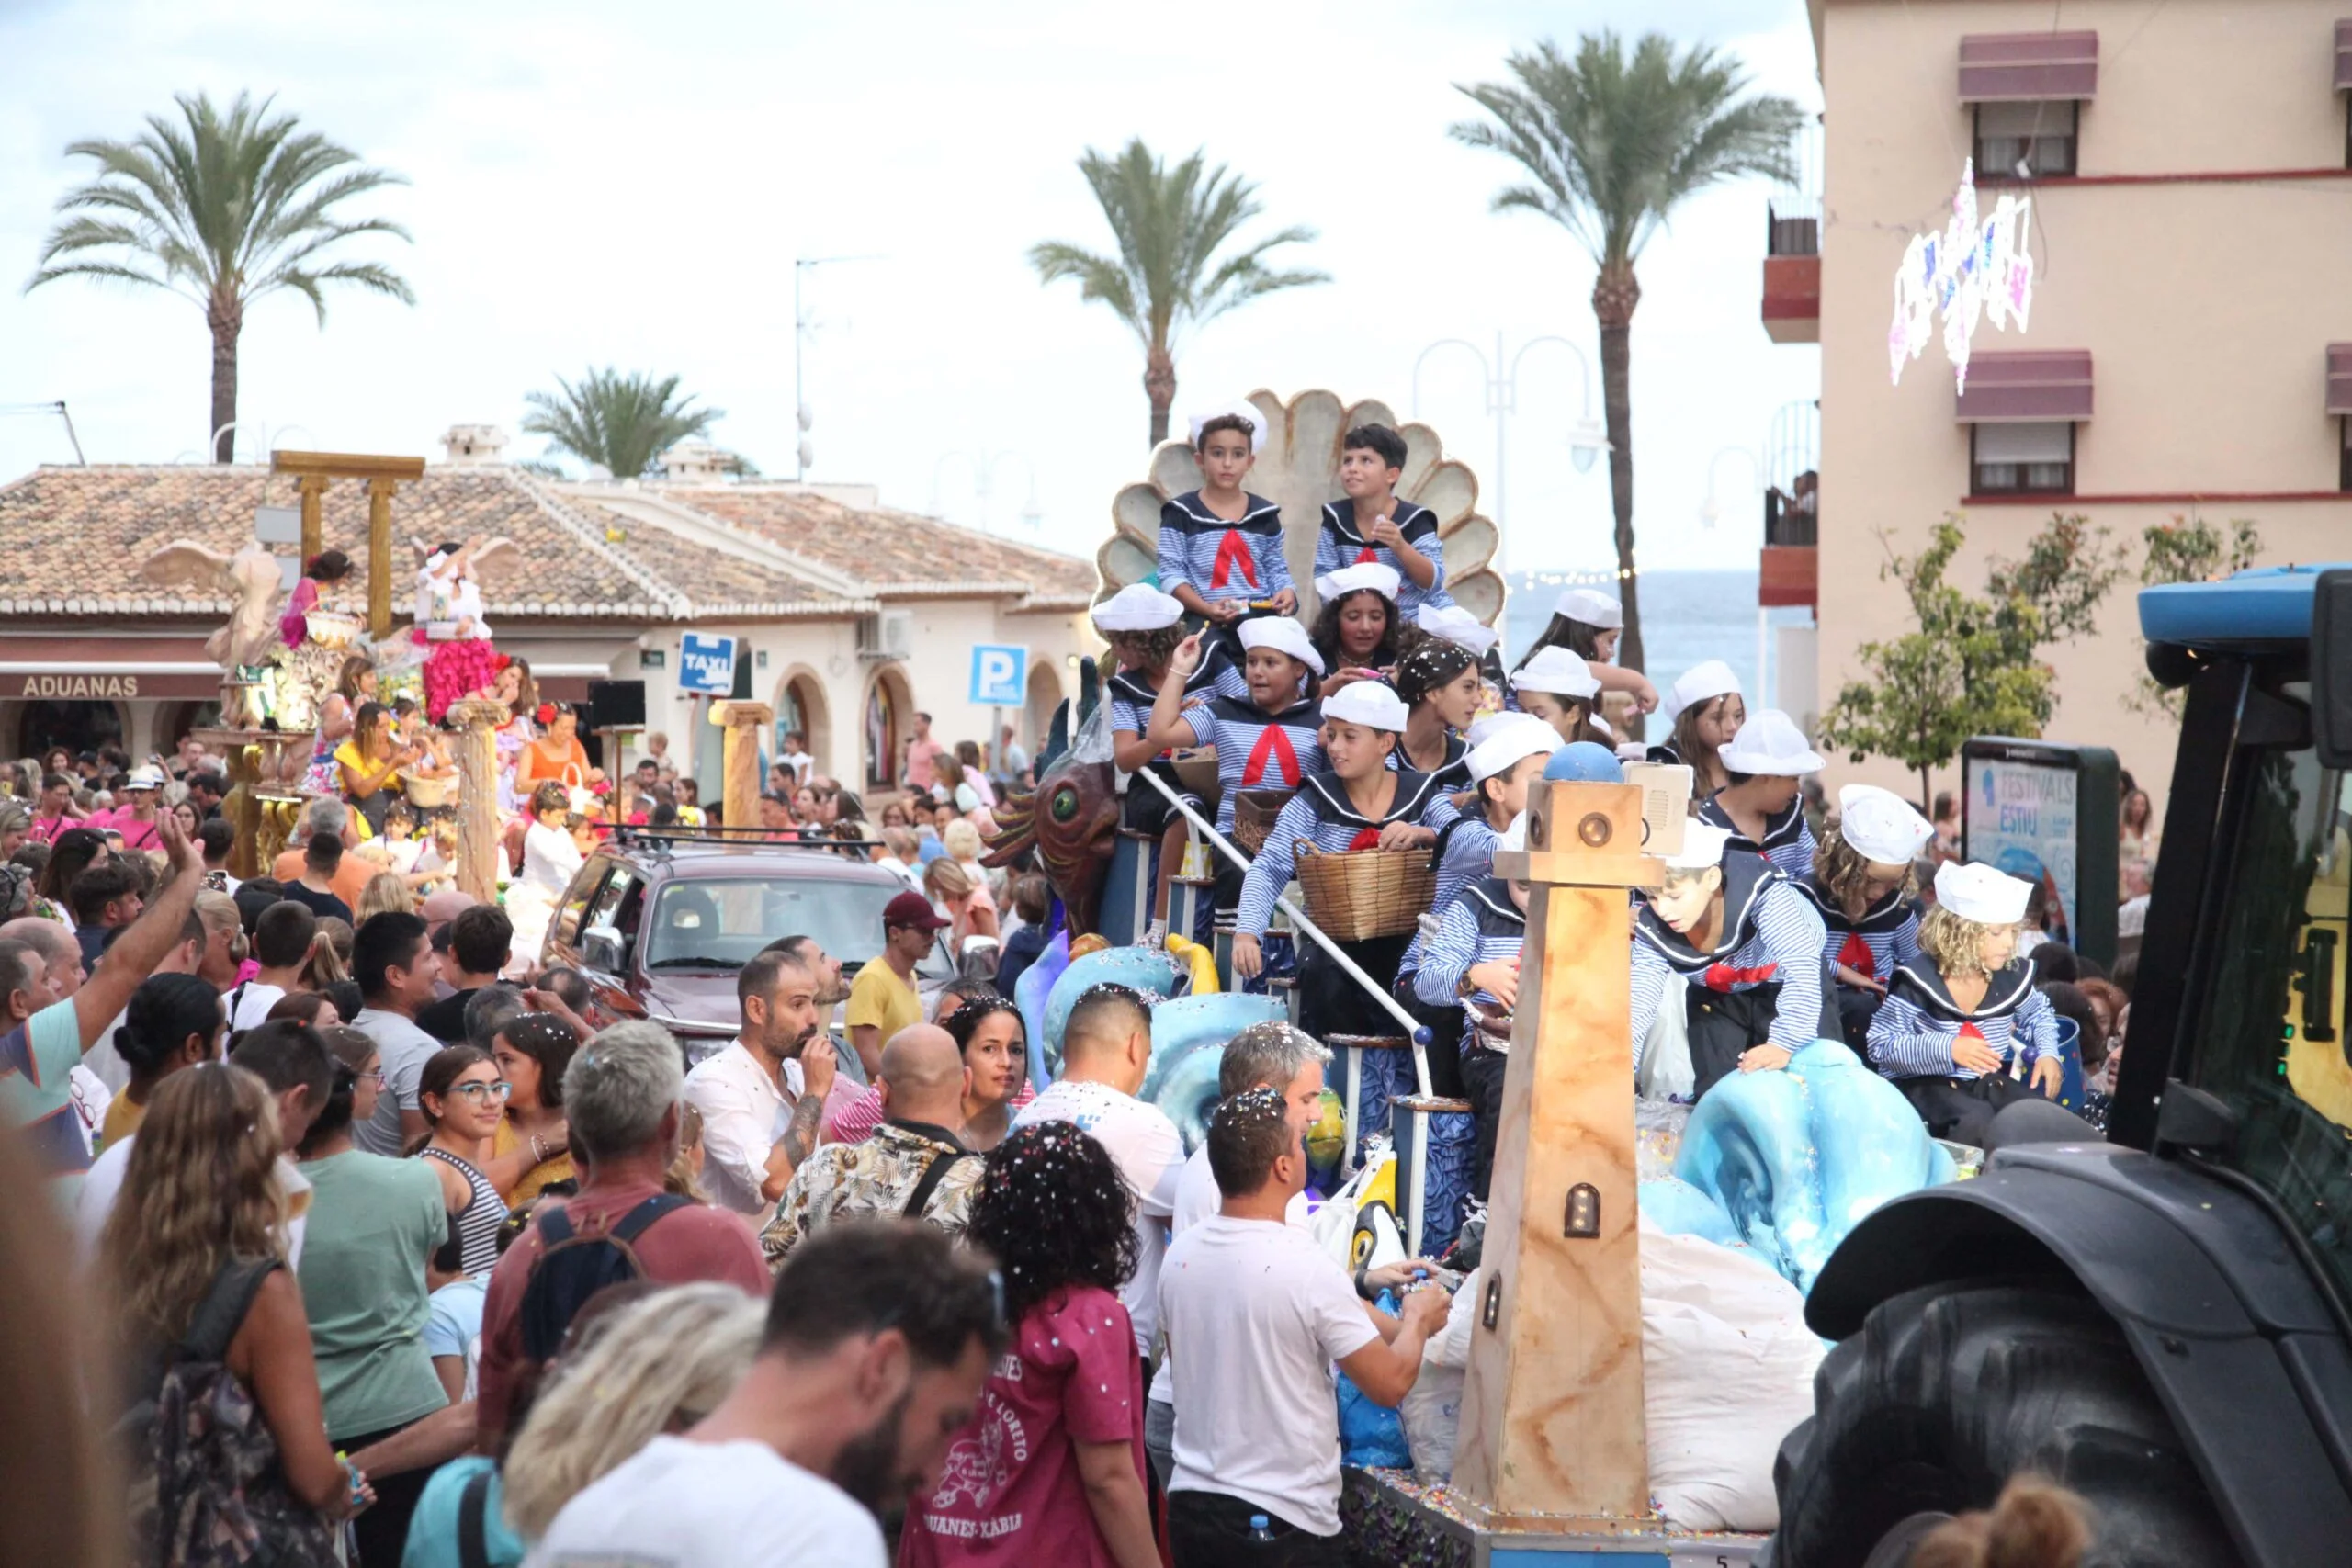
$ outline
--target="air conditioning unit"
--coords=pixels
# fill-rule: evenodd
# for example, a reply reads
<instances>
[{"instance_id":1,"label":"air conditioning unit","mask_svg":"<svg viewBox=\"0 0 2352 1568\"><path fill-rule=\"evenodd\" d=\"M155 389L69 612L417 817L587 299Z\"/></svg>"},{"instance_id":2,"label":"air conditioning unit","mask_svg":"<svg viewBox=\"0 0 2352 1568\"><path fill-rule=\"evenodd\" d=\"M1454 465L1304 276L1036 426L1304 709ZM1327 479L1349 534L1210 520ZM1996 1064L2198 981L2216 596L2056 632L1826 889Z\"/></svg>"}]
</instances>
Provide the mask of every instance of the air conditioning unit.
<instances>
[{"instance_id":1,"label":"air conditioning unit","mask_svg":"<svg viewBox=\"0 0 2352 1568\"><path fill-rule=\"evenodd\" d=\"M914 626L914 612L900 610L860 616L856 628L856 651L861 660L873 661L900 660L910 658Z\"/></svg>"}]
</instances>

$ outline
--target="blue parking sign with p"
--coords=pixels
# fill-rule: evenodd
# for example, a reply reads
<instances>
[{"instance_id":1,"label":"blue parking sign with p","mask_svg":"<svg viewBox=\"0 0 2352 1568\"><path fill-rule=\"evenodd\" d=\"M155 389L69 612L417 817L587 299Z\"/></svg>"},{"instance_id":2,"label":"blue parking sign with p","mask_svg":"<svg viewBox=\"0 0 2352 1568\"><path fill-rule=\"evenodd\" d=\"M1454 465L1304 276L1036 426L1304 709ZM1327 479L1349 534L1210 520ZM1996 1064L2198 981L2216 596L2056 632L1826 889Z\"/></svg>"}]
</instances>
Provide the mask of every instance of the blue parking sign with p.
<instances>
[{"instance_id":1,"label":"blue parking sign with p","mask_svg":"<svg viewBox=\"0 0 2352 1568\"><path fill-rule=\"evenodd\" d=\"M972 649L969 702L978 706L1020 706L1024 701L1028 652L1024 646L977 645Z\"/></svg>"}]
</instances>

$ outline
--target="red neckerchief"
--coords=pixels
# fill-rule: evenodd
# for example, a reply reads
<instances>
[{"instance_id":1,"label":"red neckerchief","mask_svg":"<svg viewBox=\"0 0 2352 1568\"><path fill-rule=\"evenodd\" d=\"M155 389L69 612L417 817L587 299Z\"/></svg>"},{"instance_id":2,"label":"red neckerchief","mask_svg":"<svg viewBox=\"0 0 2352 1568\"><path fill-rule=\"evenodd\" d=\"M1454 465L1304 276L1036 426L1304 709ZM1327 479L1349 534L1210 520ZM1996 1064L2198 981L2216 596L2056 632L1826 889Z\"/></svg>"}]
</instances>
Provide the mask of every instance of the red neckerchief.
<instances>
[{"instance_id":1,"label":"red neckerchief","mask_svg":"<svg viewBox=\"0 0 2352 1568\"><path fill-rule=\"evenodd\" d=\"M1238 530L1227 529L1223 535L1216 552L1210 586L1215 590L1222 590L1228 586L1233 571L1237 570L1252 590L1261 587L1255 569L1254 559L1246 538Z\"/></svg>"},{"instance_id":2,"label":"red neckerchief","mask_svg":"<svg viewBox=\"0 0 2352 1568\"><path fill-rule=\"evenodd\" d=\"M1294 746L1279 723L1270 723L1263 729L1246 760L1240 777L1240 787L1258 787L1263 785L1269 762L1279 768L1285 786L1297 787L1302 773Z\"/></svg>"},{"instance_id":3,"label":"red neckerchief","mask_svg":"<svg viewBox=\"0 0 2352 1568\"><path fill-rule=\"evenodd\" d=\"M1728 992L1739 984L1769 982L1777 972L1777 962L1756 966L1736 966L1719 962L1710 965L1703 975L1702 981L1706 987L1720 992Z\"/></svg>"},{"instance_id":4,"label":"red neckerchief","mask_svg":"<svg viewBox=\"0 0 2352 1568\"><path fill-rule=\"evenodd\" d=\"M1859 933L1849 932L1838 954L1837 963L1850 968L1866 977L1876 978L1874 956L1869 945Z\"/></svg>"}]
</instances>

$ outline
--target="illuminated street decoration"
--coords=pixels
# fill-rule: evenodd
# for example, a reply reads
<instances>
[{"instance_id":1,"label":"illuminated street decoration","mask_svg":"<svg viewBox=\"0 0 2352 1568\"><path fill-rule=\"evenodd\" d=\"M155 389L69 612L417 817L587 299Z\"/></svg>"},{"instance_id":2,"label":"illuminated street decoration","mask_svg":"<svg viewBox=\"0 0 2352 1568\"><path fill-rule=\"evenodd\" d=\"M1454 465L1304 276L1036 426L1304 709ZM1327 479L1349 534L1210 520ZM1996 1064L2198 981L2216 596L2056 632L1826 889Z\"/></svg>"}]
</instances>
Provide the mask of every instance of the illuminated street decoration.
<instances>
[{"instance_id":1,"label":"illuminated street decoration","mask_svg":"<svg viewBox=\"0 0 2352 1568\"><path fill-rule=\"evenodd\" d=\"M1996 329L2007 330L2012 321L2021 333L2026 328L2032 290L2033 262L2029 253L2030 198L2006 193L1996 197L1990 218L1981 218L1971 160L1954 197L1951 220L1943 231L1913 236L1894 281L1895 309L1889 341L1892 380L1898 385L1906 361L1921 356L1933 333L1935 313L1942 311L1944 344L1961 389L1964 391L1973 336L1980 320L1987 318Z\"/></svg>"}]
</instances>

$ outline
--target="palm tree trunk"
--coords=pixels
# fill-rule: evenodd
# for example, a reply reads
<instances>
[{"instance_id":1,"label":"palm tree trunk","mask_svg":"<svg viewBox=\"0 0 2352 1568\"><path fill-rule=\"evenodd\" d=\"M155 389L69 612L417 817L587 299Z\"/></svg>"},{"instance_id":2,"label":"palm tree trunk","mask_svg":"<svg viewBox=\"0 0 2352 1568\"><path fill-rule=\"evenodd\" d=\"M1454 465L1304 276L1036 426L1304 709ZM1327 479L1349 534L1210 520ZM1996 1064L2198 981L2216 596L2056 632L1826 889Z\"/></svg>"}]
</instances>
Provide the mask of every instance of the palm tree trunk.
<instances>
[{"instance_id":1,"label":"palm tree trunk","mask_svg":"<svg viewBox=\"0 0 2352 1568\"><path fill-rule=\"evenodd\" d=\"M1638 671L1644 669L1644 651L1638 600L1639 580L1634 574L1634 474L1630 422L1630 323L1640 297L1640 287L1630 261L1614 261L1600 268L1590 299L1599 324L1614 525L1614 538L1623 623L1617 660L1623 667ZM1629 715L1629 733L1635 739L1644 738L1644 717L1638 712Z\"/></svg>"},{"instance_id":2,"label":"palm tree trunk","mask_svg":"<svg viewBox=\"0 0 2352 1568\"><path fill-rule=\"evenodd\" d=\"M1150 445L1154 447L1168 438L1170 412L1177 387L1176 372L1171 355L1164 344L1153 344L1148 350L1144 386L1150 406Z\"/></svg>"},{"instance_id":3,"label":"palm tree trunk","mask_svg":"<svg viewBox=\"0 0 2352 1568\"><path fill-rule=\"evenodd\" d=\"M233 461L238 375L237 347L242 327L242 300L228 295L216 295L207 310L213 344L209 430L212 434L213 462L225 466Z\"/></svg>"}]
</instances>

